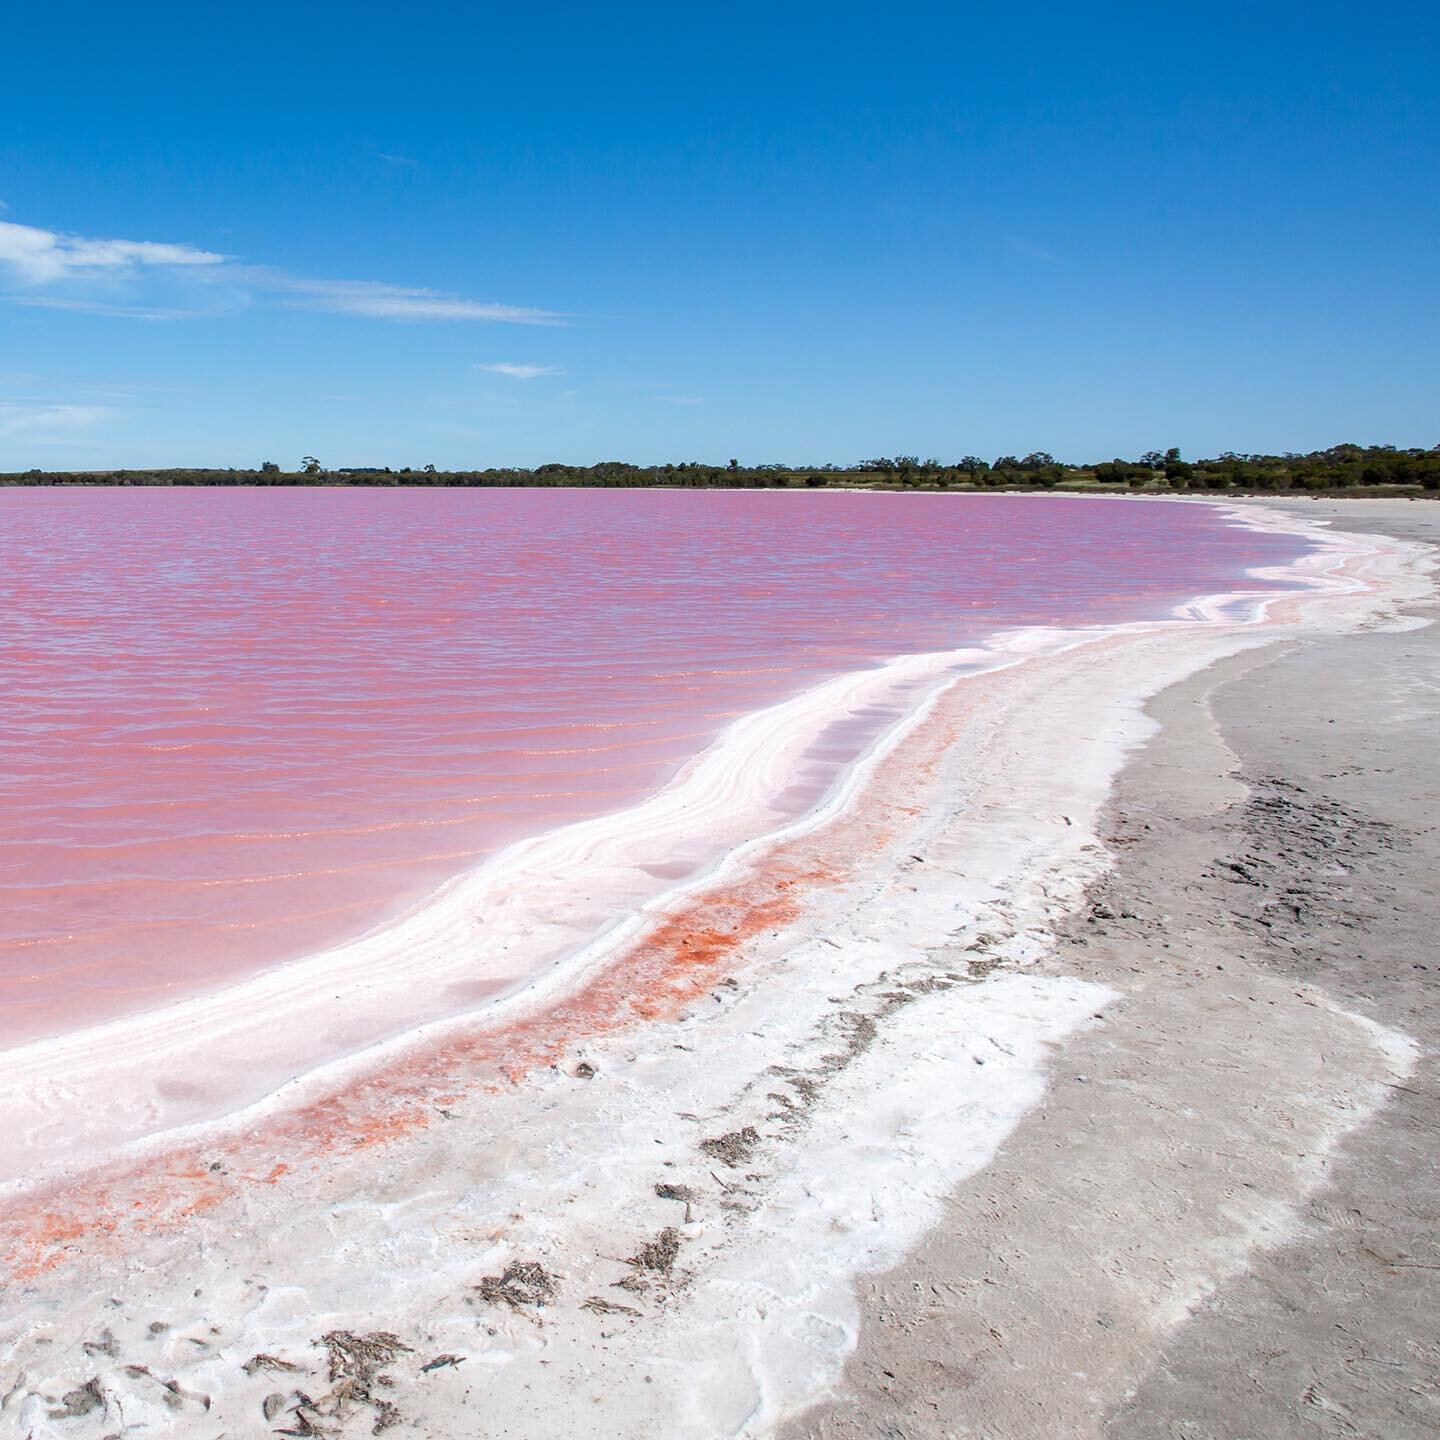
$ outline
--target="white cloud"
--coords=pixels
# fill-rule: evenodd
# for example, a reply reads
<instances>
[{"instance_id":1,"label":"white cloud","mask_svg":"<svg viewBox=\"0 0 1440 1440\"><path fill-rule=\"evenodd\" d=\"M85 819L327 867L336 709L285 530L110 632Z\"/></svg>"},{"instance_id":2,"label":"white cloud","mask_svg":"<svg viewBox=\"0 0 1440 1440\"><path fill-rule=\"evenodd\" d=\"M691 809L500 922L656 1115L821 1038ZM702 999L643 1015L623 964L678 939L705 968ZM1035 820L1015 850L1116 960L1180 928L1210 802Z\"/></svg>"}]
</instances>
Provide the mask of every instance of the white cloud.
<instances>
[{"instance_id":1,"label":"white cloud","mask_svg":"<svg viewBox=\"0 0 1440 1440\"><path fill-rule=\"evenodd\" d=\"M91 426L109 417L112 412L108 407L74 404L26 405L0 401L0 438L26 437L33 438L56 432L68 433Z\"/></svg>"},{"instance_id":2,"label":"white cloud","mask_svg":"<svg viewBox=\"0 0 1440 1440\"><path fill-rule=\"evenodd\" d=\"M259 303L401 321L469 321L537 325L563 325L565 318L553 312L467 298L432 289L401 286L376 281L311 279L275 269L236 263L231 257L176 243L87 238L0 221L0 297L24 304L149 319L228 313Z\"/></svg>"},{"instance_id":3,"label":"white cloud","mask_svg":"<svg viewBox=\"0 0 1440 1440\"><path fill-rule=\"evenodd\" d=\"M187 306L177 305L158 306L120 303L87 297L25 293L0 297L30 307L154 321L202 317L234 312L249 303L242 297L215 297L219 303Z\"/></svg>"},{"instance_id":4,"label":"white cloud","mask_svg":"<svg viewBox=\"0 0 1440 1440\"><path fill-rule=\"evenodd\" d=\"M541 377L562 375L566 372L560 367L514 362L495 362L475 365L475 369L482 372L497 374L520 380L527 380Z\"/></svg>"},{"instance_id":5,"label":"white cloud","mask_svg":"<svg viewBox=\"0 0 1440 1440\"><path fill-rule=\"evenodd\" d=\"M86 239L0 220L0 263L7 264L23 283L41 285L74 276L89 278L98 272L134 269L147 266L177 267L222 265L224 256L185 245L144 241Z\"/></svg>"},{"instance_id":6,"label":"white cloud","mask_svg":"<svg viewBox=\"0 0 1440 1440\"><path fill-rule=\"evenodd\" d=\"M276 276L273 288L298 297L289 302L294 307L401 320L472 320L535 325L555 325L565 323L559 315L539 309L470 300L427 289L395 286L371 281L315 281Z\"/></svg>"}]
</instances>

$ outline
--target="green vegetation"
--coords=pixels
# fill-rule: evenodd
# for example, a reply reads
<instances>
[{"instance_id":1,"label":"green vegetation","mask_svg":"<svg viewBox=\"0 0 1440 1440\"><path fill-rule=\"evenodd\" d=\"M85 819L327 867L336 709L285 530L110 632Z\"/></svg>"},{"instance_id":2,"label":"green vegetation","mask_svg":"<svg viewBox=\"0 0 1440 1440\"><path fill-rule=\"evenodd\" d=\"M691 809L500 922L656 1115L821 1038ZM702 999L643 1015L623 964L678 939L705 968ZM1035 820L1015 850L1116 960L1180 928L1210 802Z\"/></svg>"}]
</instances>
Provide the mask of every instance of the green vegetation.
<instances>
[{"instance_id":1,"label":"green vegetation","mask_svg":"<svg viewBox=\"0 0 1440 1440\"><path fill-rule=\"evenodd\" d=\"M1228 452L1214 459L1184 461L1178 449L1148 452L1134 460L1115 459L1082 465L1064 464L1045 452L987 460L971 455L949 463L906 455L870 459L851 466L742 465L732 458L724 466L691 461L647 467L609 460L587 467L551 463L532 469L511 468L439 472L432 464L418 468L326 467L314 456L304 456L298 470L284 471L271 460L252 470L173 469L0 473L0 485L104 486L175 486L212 485L510 487L524 486L746 488L822 487L883 490L1058 490L1113 492L1276 492L1440 495L1440 445L1427 450L1344 444L1308 454L1240 455Z\"/></svg>"}]
</instances>

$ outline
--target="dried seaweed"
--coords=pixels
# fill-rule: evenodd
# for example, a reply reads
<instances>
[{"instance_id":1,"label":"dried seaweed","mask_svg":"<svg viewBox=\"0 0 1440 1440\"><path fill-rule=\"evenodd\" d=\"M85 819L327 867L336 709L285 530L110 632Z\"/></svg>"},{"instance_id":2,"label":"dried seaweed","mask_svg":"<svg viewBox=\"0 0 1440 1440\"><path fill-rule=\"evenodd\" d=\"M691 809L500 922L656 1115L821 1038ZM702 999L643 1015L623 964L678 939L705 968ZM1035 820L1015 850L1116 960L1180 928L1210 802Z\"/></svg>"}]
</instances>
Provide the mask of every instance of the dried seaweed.
<instances>
[{"instance_id":1,"label":"dried seaweed","mask_svg":"<svg viewBox=\"0 0 1440 1440\"><path fill-rule=\"evenodd\" d=\"M287 1361L268 1353L257 1353L241 1367L247 1375L252 1376L261 1371L268 1371L298 1373L304 1368L297 1364Z\"/></svg>"},{"instance_id":2,"label":"dried seaweed","mask_svg":"<svg viewBox=\"0 0 1440 1440\"><path fill-rule=\"evenodd\" d=\"M580 1308L599 1315L620 1314L635 1318L641 1318L642 1313L632 1307L607 1300L599 1296L591 1296L581 1304Z\"/></svg>"},{"instance_id":3,"label":"dried seaweed","mask_svg":"<svg viewBox=\"0 0 1440 1440\"><path fill-rule=\"evenodd\" d=\"M554 1298L556 1291L556 1277L535 1261L516 1261L507 1266L500 1276L484 1276L475 1288L484 1300L493 1304L504 1304L514 1311L522 1312L527 1308L540 1308Z\"/></svg>"},{"instance_id":4,"label":"dried seaweed","mask_svg":"<svg viewBox=\"0 0 1440 1440\"><path fill-rule=\"evenodd\" d=\"M333 1331L325 1334L320 1341L327 1350L330 1381L334 1382L347 1380L352 1381L358 1395L373 1383L380 1368L394 1361L399 1355L414 1352L391 1332L375 1332L362 1336L346 1331Z\"/></svg>"},{"instance_id":5,"label":"dried seaweed","mask_svg":"<svg viewBox=\"0 0 1440 1440\"><path fill-rule=\"evenodd\" d=\"M699 1149L734 1169L749 1161L754 1151L761 1144L761 1137L754 1126L748 1125L739 1130L701 1141Z\"/></svg>"},{"instance_id":6,"label":"dried seaweed","mask_svg":"<svg viewBox=\"0 0 1440 1440\"><path fill-rule=\"evenodd\" d=\"M627 1258L626 1263L639 1269L663 1275L670 1275L679 1253L681 1237L678 1230L673 1227L666 1227L655 1239L640 1247L636 1255Z\"/></svg>"}]
</instances>

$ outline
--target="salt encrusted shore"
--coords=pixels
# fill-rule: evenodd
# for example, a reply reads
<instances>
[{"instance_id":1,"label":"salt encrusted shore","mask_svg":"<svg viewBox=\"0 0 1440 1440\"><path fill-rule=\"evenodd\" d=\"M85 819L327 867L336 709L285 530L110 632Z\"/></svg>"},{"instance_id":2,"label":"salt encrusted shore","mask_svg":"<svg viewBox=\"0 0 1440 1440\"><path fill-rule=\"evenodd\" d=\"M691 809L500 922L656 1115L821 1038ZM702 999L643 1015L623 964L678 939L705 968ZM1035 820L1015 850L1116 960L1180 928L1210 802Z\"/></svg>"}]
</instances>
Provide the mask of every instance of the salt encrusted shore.
<instances>
[{"instance_id":1,"label":"salt encrusted shore","mask_svg":"<svg viewBox=\"0 0 1440 1440\"><path fill-rule=\"evenodd\" d=\"M882 757L856 805L729 873L719 893L678 909L634 963L478 1045L446 1040L373 1083L313 1102L289 1129L269 1119L55 1195L45 1212L10 1217L0 1356L0 1420L34 1436L363 1434L395 1424L422 1435L760 1435L790 1423L821 1433L875 1433L876 1406L892 1405L895 1434L1070 1434L986 1393L974 1346L907 1335L895 1295L912 1284L961 1295L954 1313L986 1315L995 1283L934 1255L959 1204L979 1207L963 1237L992 1263L1024 1250L998 1184L1062 1093L1104 1094L1073 1058L1106 1047L1120 1017L1158 987L1149 956L1085 966L1057 940L1087 890L1124 874L1101 818L1118 763L1154 732L1143 703L1227 655L1250 661L1271 644L1370 625L1424 590L1411 546L1378 542L1344 555L1356 589L1272 604L1276 627L1246 625L1222 605L1205 625L1139 626L1087 636L953 687ZM1116 1201L1093 1252L1119 1295L1102 1314L1058 1304L1066 1272L1015 1292L1032 1340L989 1372L1063 1367L1065 1342L1106 1363L1072 1413L1088 1424L1136 1380L1206 1291L1239 1272L1323 1179L1326 1155L1410 1075L1415 1050L1395 1028L1364 1023L1316 994L1244 977L1271 1022L1264 1092L1235 1078L1238 1059L1180 1006L1134 1025L1157 1056L1198 1048L1203 1086L1139 1110L1187 1132L1238 1145L1244 1174L1230 1189L1166 1187L1175 1163L1137 1194L1127 1129L1097 1139L1082 1097L1061 1129L1047 1129L1018 1187L1079 1175L1082 1207L1034 1207L1036 1240L1072 1233L1082 1276L1098 1198ZM1177 719L1168 804L1182 816L1217 802L1190 761L1217 743L1193 706ZM877 1389L873 1358L892 1353L927 1370L901 1403ZM855 1277L885 1272L922 1246L874 1292L884 1297L863 1320ZM806 1410L838 1385L839 1409ZM1244 1095L1246 1126L1224 1124Z\"/></svg>"},{"instance_id":2,"label":"salt encrusted shore","mask_svg":"<svg viewBox=\"0 0 1440 1440\"><path fill-rule=\"evenodd\" d=\"M1434 600L1404 608L1422 627L1290 638L1215 665L1158 695L1146 709L1160 729L1122 771L1100 827L1116 863L1063 926L1043 971L1114 986L1122 998L1054 1064L1044 1101L1007 1140L996 1163L946 1200L944 1218L900 1267L862 1282L862 1336L836 1394L783 1429L786 1440L857 1436L1085 1437L1423 1437L1440 1429L1436 1316L1440 1311L1440 1011L1435 994L1440 972L1440 629ZM1402 501L1252 503L1349 530L1440 546L1440 506ZM1414 1043L1411 1073L1356 1096L1351 1065L1375 1025ZM1346 1133L1335 1144L1316 1143L1338 1104Z\"/></svg>"}]
</instances>

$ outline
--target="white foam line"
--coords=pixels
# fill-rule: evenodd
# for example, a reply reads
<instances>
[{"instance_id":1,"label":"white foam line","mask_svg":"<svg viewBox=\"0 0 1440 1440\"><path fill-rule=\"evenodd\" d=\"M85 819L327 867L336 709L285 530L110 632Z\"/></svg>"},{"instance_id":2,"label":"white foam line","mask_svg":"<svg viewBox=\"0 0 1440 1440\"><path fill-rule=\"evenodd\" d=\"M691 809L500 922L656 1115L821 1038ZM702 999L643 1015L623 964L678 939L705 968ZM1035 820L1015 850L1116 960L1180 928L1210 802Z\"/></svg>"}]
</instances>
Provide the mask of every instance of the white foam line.
<instances>
[{"instance_id":1,"label":"white foam line","mask_svg":"<svg viewBox=\"0 0 1440 1440\"><path fill-rule=\"evenodd\" d=\"M517 843L380 930L211 993L0 1052L0 1105L10 1142L0 1154L0 1189L26 1188L71 1170L176 1143L215 1126L250 1124L423 1041L542 1007L583 980L643 933L660 912L742 870L759 853L824 825L852 805L877 765L929 714L941 693L966 674L999 669L1115 634L1146 633L1178 623L1260 624L1275 602L1296 592L1234 591L1179 607L1177 619L1080 630L1034 627L997 638L987 648L912 655L828 681L792 699L739 719L659 793L627 811L574 824ZM832 719L869 706L902 703L909 707L855 760L812 811L786 823L771 801L804 767L806 749ZM1263 577L1332 593L1359 593L1365 582L1332 572L1355 556L1375 552L1361 537L1318 536L1305 522L1230 510L1240 524L1290 530L1319 541L1317 552ZM681 884L660 886L646 865L680 856L695 868ZM489 987L483 1003L455 987Z\"/></svg>"},{"instance_id":2,"label":"white foam line","mask_svg":"<svg viewBox=\"0 0 1440 1440\"><path fill-rule=\"evenodd\" d=\"M567 986L635 938L661 908L731 872L757 844L783 841L827 821L848 803L873 765L924 712L914 704L808 816L778 827L771 800L804 765L806 749L829 721L857 709L902 698L917 684L928 697L955 665L994 660L977 650L904 657L872 670L838 677L779 705L741 718L661 791L630 810L564 827L515 844L381 930L209 994L0 1052L0 1103L9 1139L0 1167L8 1185L52 1179L68 1158L90 1166L162 1134L167 1144L213 1118L239 1075L249 1082L236 1121L298 1099L301 1090L334 1083L396 1045L472 1022L478 1011L501 1016L522 996L534 1003ZM686 883L661 888L645 865L687 854L697 871ZM445 994L447 985L492 984L497 997L481 1008ZM308 1061L302 1088L294 1060ZM337 1003L342 1019L325 1026Z\"/></svg>"}]
</instances>

